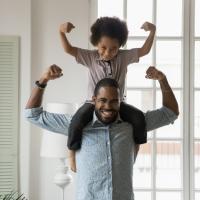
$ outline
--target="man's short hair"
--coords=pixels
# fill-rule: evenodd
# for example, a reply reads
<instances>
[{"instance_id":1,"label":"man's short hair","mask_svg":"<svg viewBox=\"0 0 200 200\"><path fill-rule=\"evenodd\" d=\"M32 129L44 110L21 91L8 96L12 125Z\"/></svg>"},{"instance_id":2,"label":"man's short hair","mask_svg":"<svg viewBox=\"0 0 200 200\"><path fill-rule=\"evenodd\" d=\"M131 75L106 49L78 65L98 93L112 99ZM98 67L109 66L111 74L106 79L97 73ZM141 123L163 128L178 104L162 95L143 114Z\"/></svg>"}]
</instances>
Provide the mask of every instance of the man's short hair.
<instances>
[{"instance_id":1,"label":"man's short hair","mask_svg":"<svg viewBox=\"0 0 200 200\"><path fill-rule=\"evenodd\" d=\"M98 96L97 95L101 87L113 87L117 89L119 89L119 85L117 81L115 79L109 78L104 78L102 79L96 84L94 92L94 96Z\"/></svg>"}]
</instances>

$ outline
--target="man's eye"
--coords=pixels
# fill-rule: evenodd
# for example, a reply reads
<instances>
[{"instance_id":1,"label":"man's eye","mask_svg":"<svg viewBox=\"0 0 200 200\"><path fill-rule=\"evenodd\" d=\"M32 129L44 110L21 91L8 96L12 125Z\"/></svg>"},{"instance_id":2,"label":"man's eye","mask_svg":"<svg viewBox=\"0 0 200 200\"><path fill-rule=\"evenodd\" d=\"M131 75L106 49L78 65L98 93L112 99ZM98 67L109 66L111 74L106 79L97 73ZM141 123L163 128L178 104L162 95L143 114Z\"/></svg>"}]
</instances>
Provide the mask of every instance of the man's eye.
<instances>
[{"instance_id":1,"label":"man's eye","mask_svg":"<svg viewBox=\"0 0 200 200\"><path fill-rule=\"evenodd\" d=\"M107 101L104 99L99 99L99 102L104 103Z\"/></svg>"},{"instance_id":2,"label":"man's eye","mask_svg":"<svg viewBox=\"0 0 200 200\"><path fill-rule=\"evenodd\" d=\"M111 104L115 105L119 104L119 101L117 100L111 102L113 103Z\"/></svg>"}]
</instances>

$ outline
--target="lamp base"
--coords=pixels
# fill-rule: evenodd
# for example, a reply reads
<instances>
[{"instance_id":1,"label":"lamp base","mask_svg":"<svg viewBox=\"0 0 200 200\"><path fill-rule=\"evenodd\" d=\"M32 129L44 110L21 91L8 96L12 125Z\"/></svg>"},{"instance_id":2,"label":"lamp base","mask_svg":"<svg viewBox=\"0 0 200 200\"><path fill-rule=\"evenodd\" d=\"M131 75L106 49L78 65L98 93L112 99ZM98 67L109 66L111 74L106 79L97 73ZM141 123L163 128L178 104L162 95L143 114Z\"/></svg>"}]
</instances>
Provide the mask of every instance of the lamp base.
<instances>
[{"instance_id":1,"label":"lamp base","mask_svg":"<svg viewBox=\"0 0 200 200\"><path fill-rule=\"evenodd\" d=\"M64 191L65 187L71 183L72 181L72 176L69 174L68 173L69 169L68 166L65 165L65 159L60 159L61 161L60 167L59 165L56 170L56 174L53 181L56 185L62 189L62 193L63 199L64 200Z\"/></svg>"},{"instance_id":2,"label":"lamp base","mask_svg":"<svg viewBox=\"0 0 200 200\"><path fill-rule=\"evenodd\" d=\"M72 181L72 177L69 173L68 175L69 168L66 166L61 166L57 167L57 171L56 169L57 172L54 178L54 181L53 181L56 185L60 187L64 187L71 183Z\"/></svg>"}]
</instances>

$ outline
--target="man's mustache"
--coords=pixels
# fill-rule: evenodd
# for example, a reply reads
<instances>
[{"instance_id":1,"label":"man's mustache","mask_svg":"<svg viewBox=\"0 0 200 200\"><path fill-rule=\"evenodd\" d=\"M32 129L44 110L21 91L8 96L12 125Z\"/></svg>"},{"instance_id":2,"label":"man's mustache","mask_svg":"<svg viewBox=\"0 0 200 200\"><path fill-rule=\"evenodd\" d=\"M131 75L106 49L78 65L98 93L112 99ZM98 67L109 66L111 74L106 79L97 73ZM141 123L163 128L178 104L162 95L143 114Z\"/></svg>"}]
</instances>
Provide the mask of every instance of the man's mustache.
<instances>
[{"instance_id":1,"label":"man's mustache","mask_svg":"<svg viewBox=\"0 0 200 200\"><path fill-rule=\"evenodd\" d=\"M117 110L111 109L100 109L100 111L115 112Z\"/></svg>"}]
</instances>

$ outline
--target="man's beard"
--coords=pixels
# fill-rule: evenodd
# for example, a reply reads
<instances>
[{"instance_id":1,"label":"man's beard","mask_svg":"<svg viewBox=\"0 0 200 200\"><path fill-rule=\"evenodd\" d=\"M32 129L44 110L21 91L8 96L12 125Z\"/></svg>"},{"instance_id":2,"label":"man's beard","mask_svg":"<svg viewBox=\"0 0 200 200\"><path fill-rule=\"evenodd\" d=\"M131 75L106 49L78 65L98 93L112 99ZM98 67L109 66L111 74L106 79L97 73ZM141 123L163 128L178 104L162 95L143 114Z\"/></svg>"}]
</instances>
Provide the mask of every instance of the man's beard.
<instances>
[{"instance_id":1,"label":"man's beard","mask_svg":"<svg viewBox=\"0 0 200 200\"><path fill-rule=\"evenodd\" d=\"M100 113L102 111L98 110L95 110L95 113L99 121L100 121L105 125L107 125L113 123L115 120L116 122L117 116L117 114L112 118L108 121L103 120Z\"/></svg>"}]
</instances>

